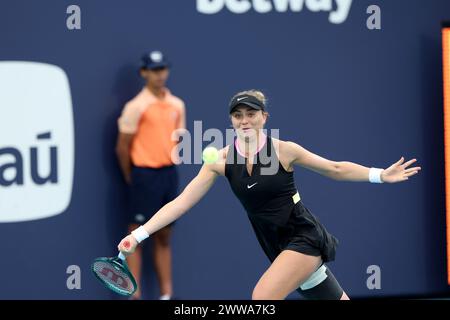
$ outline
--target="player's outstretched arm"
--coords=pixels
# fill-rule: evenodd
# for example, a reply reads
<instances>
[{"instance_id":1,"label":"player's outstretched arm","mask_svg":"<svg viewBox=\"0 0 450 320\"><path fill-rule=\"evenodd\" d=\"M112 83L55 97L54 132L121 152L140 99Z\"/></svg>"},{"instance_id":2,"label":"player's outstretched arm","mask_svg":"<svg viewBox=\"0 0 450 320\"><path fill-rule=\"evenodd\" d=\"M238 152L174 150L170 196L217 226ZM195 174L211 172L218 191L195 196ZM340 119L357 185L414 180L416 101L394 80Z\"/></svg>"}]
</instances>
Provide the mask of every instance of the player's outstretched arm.
<instances>
[{"instance_id":1,"label":"player's outstretched arm","mask_svg":"<svg viewBox=\"0 0 450 320\"><path fill-rule=\"evenodd\" d=\"M332 161L319 156L292 142L285 142L285 149L292 164L297 164L332 179L344 181L379 182L384 182L393 183L405 181L420 171L422 167L413 167L409 168L417 159L413 159L405 162L403 157L386 169L369 168L353 162L345 161Z\"/></svg>"},{"instance_id":2,"label":"player's outstretched arm","mask_svg":"<svg viewBox=\"0 0 450 320\"><path fill-rule=\"evenodd\" d=\"M206 194L213 184L218 175L209 165L203 165L197 176L190 182L179 196L164 206L147 222L142 226L135 230L129 235L122 239L117 248L126 255L132 254L138 244L150 235L168 225L180 217L192 207ZM127 246L123 245L127 242Z\"/></svg>"}]
</instances>

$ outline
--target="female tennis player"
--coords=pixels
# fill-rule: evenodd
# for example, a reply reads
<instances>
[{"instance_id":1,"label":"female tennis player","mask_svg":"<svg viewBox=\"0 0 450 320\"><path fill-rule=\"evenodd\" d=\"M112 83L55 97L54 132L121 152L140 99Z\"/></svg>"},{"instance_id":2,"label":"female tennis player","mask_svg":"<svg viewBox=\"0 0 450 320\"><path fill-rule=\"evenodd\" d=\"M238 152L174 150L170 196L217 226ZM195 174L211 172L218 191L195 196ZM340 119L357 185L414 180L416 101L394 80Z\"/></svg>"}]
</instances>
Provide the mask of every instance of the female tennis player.
<instances>
[{"instance_id":1,"label":"female tennis player","mask_svg":"<svg viewBox=\"0 0 450 320\"><path fill-rule=\"evenodd\" d=\"M196 177L192 180L178 197L163 207L146 223L133 231L119 243L118 249L126 255L132 253L138 244L155 232L177 219L197 203L209 190L218 176L226 176L234 193L238 198L247 212L254 231L263 250L272 263L259 280L253 291L252 298L258 300L283 299L295 289L307 299L345 300L349 299L325 263L334 260L338 242L303 204L296 188L293 173L294 165L299 165L335 180L380 183L393 183L405 181L420 171L420 167L409 167L416 159L405 162L403 157L386 169L370 168L347 161L331 161L312 153L295 143L276 139L264 134L263 129L268 117L265 95L259 91L249 90L237 94L231 99L229 111L232 125L236 132L236 138L233 144L219 150L219 160L211 164L204 164ZM124 247L126 241L130 242L131 246Z\"/></svg>"}]
</instances>

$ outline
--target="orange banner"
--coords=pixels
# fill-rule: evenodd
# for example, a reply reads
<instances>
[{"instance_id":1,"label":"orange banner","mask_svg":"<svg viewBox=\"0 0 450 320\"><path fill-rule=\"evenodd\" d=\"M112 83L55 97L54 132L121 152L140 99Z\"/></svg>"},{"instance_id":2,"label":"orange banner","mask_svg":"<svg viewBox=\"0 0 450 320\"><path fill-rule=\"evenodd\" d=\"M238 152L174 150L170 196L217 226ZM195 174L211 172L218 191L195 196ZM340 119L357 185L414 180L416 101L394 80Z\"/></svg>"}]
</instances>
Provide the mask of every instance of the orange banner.
<instances>
[{"instance_id":1,"label":"orange banner","mask_svg":"<svg viewBox=\"0 0 450 320\"><path fill-rule=\"evenodd\" d=\"M447 243L447 281L450 286L450 28L444 28L442 32L443 52L443 82L444 94L444 137L445 159L445 178L446 200L446 221Z\"/></svg>"}]
</instances>

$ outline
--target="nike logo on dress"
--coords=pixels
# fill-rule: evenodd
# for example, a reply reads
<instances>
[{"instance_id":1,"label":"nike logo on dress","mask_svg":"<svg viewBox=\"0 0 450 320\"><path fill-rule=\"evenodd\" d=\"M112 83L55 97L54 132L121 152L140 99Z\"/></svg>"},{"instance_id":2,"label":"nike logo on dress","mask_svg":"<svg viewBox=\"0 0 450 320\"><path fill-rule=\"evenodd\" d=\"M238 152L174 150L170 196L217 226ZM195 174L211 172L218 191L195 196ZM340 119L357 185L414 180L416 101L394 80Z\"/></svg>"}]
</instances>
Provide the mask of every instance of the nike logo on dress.
<instances>
[{"instance_id":1,"label":"nike logo on dress","mask_svg":"<svg viewBox=\"0 0 450 320\"><path fill-rule=\"evenodd\" d=\"M251 188L257 184L257 182L251 185L247 185L247 188L250 189Z\"/></svg>"},{"instance_id":2,"label":"nike logo on dress","mask_svg":"<svg viewBox=\"0 0 450 320\"><path fill-rule=\"evenodd\" d=\"M237 98L237 100L238 102L242 100L248 98L246 97L239 97L241 98Z\"/></svg>"}]
</instances>

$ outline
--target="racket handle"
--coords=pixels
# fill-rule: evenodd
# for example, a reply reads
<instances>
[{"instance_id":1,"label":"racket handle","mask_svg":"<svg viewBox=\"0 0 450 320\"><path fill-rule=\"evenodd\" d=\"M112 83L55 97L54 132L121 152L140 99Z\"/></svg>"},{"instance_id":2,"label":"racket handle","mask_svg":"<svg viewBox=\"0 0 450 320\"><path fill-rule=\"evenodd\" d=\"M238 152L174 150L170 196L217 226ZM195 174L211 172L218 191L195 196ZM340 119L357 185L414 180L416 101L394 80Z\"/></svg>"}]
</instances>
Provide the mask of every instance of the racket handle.
<instances>
[{"instance_id":1,"label":"racket handle","mask_svg":"<svg viewBox=\"0 0 450 320\"><path fill-rule=\"evenodd\" d=\"M121 252L120 251L118 256L121 260L125 261L126 259L125 255ZM124 246L127 250L130 246L130 243L127 239L127 241L124 241Z\"/></svg>"}]
</instances>

